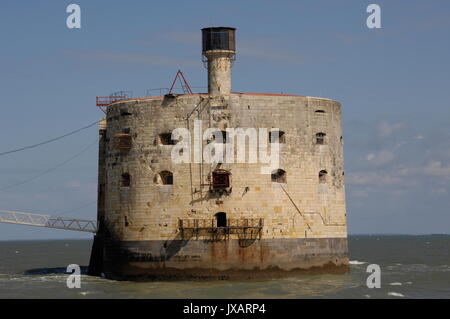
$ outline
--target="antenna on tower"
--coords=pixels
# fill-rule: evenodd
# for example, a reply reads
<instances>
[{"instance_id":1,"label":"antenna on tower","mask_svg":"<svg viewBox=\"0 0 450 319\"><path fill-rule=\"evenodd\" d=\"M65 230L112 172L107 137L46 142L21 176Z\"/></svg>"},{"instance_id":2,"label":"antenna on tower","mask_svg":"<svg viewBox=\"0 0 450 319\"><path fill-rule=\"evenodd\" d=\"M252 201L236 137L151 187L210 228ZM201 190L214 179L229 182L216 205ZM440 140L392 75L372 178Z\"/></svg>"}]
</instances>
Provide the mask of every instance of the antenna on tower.
<instances>
[{"instance_id":1,"label":"antenna on tower","mask_svg":"<svg viewBox=\"0 0 450 319\"><path fill-rule=\"evenodd\" d=\"M185 95L186 94L193 94L193 93L181 70L178 70L170 88L168 94L172 94L172 89L173 89L177 79L178 78L180 82L181 87Z\"/></svg>"}]
</instances>

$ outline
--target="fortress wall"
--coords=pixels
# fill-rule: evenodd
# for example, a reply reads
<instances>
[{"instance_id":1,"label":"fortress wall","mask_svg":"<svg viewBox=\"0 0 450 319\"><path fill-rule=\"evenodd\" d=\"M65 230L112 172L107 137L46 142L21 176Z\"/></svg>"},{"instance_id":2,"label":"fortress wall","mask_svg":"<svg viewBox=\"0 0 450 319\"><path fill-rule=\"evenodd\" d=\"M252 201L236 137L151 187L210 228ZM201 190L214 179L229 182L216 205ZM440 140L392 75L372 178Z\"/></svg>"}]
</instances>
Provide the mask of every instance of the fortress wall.
<instances>
[{"instance_id":1,"label":"fortress wall","mask_svg":"<svg viewBox=\"0 0 450 319\"><path fill-rule=\"evenodd\" d=\"M178 127L187 127L186 117L205 96L181 96L171 100L159 98L155 99L117 103L110 107L108 113L107 190L107 200L106 204L107 220L113 233L122 240L174 240L179 235L178 218L213 219L216 212L227 212L227 218L264 218L263 238L346 238L345 213L345 196L343 184L343 165L340 114L340 104L331 100L296 96L264 96L245 94L232 94L228 101L212 101L210 110L208 105L199 116L196 112L190 117L189 126L193 134L193 119L203 119L204 129L207 125L232 127L279 128L286 133L286 143L281 145L281 168L287 172L287 183L283 185L299 210L294 205L279 185L271 182L270 175L260 173L261 163L225 164L220 167L231 172L232 194L221 197L219 204L216 198L208 198L208 188L199 185L207 183L207 174L216 166L211 164L175 164L171 162L171 145L158 145L157 140L158 133L169 132ZM114 135L130 128L133 146L127 154L115 150L112 142ZM157 185L154 181L156 173L165 170L172 171L174 178L174 185ZM131 175L131 187L120 187L121 175L124 171ZM326 132L325 145L316 145L314 141L317 132ZM328 171L327 184L319 184L318 172L323 169ZM323 109L326 113L315 113L317 109ZM195 194L191 196L191 182ZM120 115L126 111L132 115Z\"/></svg>"}]
</instances>

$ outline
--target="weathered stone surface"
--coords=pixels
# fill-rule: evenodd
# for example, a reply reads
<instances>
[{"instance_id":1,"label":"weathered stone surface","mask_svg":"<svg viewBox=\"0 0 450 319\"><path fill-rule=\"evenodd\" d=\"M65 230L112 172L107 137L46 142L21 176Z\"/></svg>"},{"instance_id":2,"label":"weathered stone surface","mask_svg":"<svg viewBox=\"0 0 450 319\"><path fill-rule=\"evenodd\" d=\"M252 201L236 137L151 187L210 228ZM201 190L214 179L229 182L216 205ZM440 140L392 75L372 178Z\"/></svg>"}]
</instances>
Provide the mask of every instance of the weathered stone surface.
<instances>
[{"instance_id":1,"label":"weathered stone surface","mask_svg":"<svg viewBox=\"0 0 450 319\"><path fill-rule=\"evenodd\" d=\"M156 256L155 252L167 251L167 245L180 243L179 219L213 219L216 213L225 212L230 219L263 218L264 222L261 237L245 248L239 248L237 235L233 234L220 242L209 242L203 238L192 238L169 259L163 262L154 260L126 262L123 256L114 261L118 247L105 245L105 266L110 274L123 274L134 269L146 269L148 275L157 274L162 266L187 274L189 269L232 270L265 269L276 267L282 270L302 269L327 265L345 265L348 261L346 257L346 220L340 103L327 99L290 95L233 93L229 95L214 96L203 94L124 100L108 107L106 131L102 134L99 180L99 220L104 220L105 237L123 246ZM281 158L279 168L286 172L287 183L283 185L286 191L271 181L271 174L261 174L262 163L223 163L220 168L231 172L231 190L228 194L214 195L209 192L208 177L218 165L208 163L176 164L171 161L172 145L160 145L158 137L160 133L168 133L177 128L188 128L193 135L194 120L202 120L204 127L231 128L278 128L285 133L285 143L281 145ZM118 150L114 143L116 134L131 134L132 144L130 150ZM162 170L173 173L173 185L160 185L157 176ZM213 261L212 250L217 248L219 255L228 254L225 262ZM131 175L130 187L120 186L123 173ZM316 133L326 133L323 144L316 144ZM319 171L327 171L325 182L319 183ZM268 257L257 263L255 257L262 254ZM241 251L250 258L239 259Z\"/></svg>"},{"instance_id":2,"label":"weathered stone surface","mask_svg":"<svg viewBox=\"0 0 450 319\"><path fill-rule=\"evenodd\" d=\"M334 238L302 239L287 238L283 239L267 239L255 240L250 246L244 247L236 240L205 241L201 240L144 241L109 242L106 247L107 252L105 273L109 278L126 279L222 279L263 278L269 276L281 276L299 273L324 272L333 272L338 273L347 271L348 262L346 238Z\"/></svg>"}]
</instances>

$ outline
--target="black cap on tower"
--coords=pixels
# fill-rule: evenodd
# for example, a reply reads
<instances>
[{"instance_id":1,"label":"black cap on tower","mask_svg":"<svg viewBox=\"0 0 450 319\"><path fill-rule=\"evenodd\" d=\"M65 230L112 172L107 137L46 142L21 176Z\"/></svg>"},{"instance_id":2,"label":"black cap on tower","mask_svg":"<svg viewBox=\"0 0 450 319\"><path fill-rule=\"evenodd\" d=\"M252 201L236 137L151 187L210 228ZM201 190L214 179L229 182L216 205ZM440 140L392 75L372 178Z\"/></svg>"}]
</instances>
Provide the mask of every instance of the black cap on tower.
<instances>
[{"instance_id":1,"label":"black cap on tower","mask_svg":"<svg viewBox=\"0 0 450 319\"><path fill-rule=\"evenodd\" d=\"M209 27L202 29L202 51L203 55L206 51L219 50L231 51L235 52L236 48L235 47L235 28L227 27Z\"/></svg>"}]
</instances>

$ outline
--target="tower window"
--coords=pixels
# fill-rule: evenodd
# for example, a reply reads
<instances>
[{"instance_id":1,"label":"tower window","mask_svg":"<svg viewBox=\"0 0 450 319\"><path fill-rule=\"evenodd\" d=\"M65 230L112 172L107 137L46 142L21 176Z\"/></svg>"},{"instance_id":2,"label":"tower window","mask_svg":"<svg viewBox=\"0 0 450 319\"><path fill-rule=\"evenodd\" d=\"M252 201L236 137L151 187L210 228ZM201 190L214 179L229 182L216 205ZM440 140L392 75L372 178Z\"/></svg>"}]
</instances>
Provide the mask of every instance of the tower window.
<instances>
[{"instance_id":1,"label":"tower window","mask_svg":"<svg viewBox=\"0 0 450 319\"><path fill-rule=\"evenodd\" d=\"M271 175L271 181L277 183L286 183L287 181L286 177L286 173L285 171L281 169L276 169L278 170L274 170Z\"/></svg>"},{"instance_id":2,"label":"tower window","mask_svg":"<svg viewBox=\"0 0 450 319\"><path fill-rule=\"evenodd\" d=\"M217 224L217 227L227 227L227 222L226 213L222 212L218 212L220 213L216 213L215 216Z\"/></svg>"},{"instance_id":3,"label":"tower window","mask_svg":"<svg viewBox=\"0 0 450 319\"><path fill-rule=\"evenodd\" d=\"M272 143L285 143L285 132L283 131L277 130L273 130L269 132L269 142Z\"/></svg>"},{"instance_id":4,"label":"tower window","mask_svg":"<svg viewBox=\"0 0 450 319\"><path fill-rule=\"evenodd\" d=\"M220 169L221 170L217 170L213 171L212 176L212 187L214 190L226 188L230 187L230 172Z\"/></svg>"},{"instance_id":5,"label":"tower window","mask_svg":"<svg viewBox=\"0 0 450 319\"><path fill-rule=\"evenodd\" d=\"M175 145L175 140L173 140L171 136L173 134L169 133L161 133L163 134L159 134L159 140L160 144L165 145Z\"/></svg>"},{"instance_id":6,"label":"tower window","mask_svg":"<svg viewBox=\"0 0 450 319\"><path fill-rule=\"evenodd\" d=\"M319 173L319 183L326 183L327 181L327 174L328 174L326 170L321 170Z\"/></svg>"},{"instance_id":7,"label":"tower window","mask_svg":"<svg viewBox=\"0 0 450 319\"><path fill-rule=\"evenodd\" d=\"M322 145L325 144L325 138L326 134L321 132L316 134L316 144Z\"/></svg>"},{"instance_id":8,"label":"tower window","mask_svg":"<svg viewBox=\"0 0 450 319\"><path fill-rule=\"evenodd\" d=\"M125 151L131 149L132 143L132 138L130 134L128 133L119 133L115 135L115 146L117 149Z\"/></svg>"},{"instance_id":9,"label":"tower window","mask_svg":"<svg viewBox=\"0 0 450 319\"><path fill-rule=\"evenodd\" d=\"M318 109L320 110L316 110L315 113L319 113L323 114L326 113L324 110Z\"/></svg>"},{"instance_id":10,"label":"tower window","mask_svg":"<svg viewBox=\"0 0 450 319\"><path fill-rule=\"evenodd\" d=\"M124 187L130 187L131 183L131 177L129 173L123 173L121 176L121 186Z\"/></svg>"},{"instance_id":11,"label":"tower window","mask_svg":"<svg viewBox=\"0 0 450 319\"><path fill-rule=\"evenodd\" d=\"M121 116L131 116L132 114L130 112L129 113L127 109L121 109L120 112Z\"/></svg>"},{"instance_id":12,"label":"tower window","mask_svg":"<svg viewBox=\"0 0 450 319\"><path fill-rule=\"evenodd\" d=\"M157 183L164 185L173 185L173 174L169 171L163 171L159 173L157 179Z\"/></svg>"}]
</instances>

